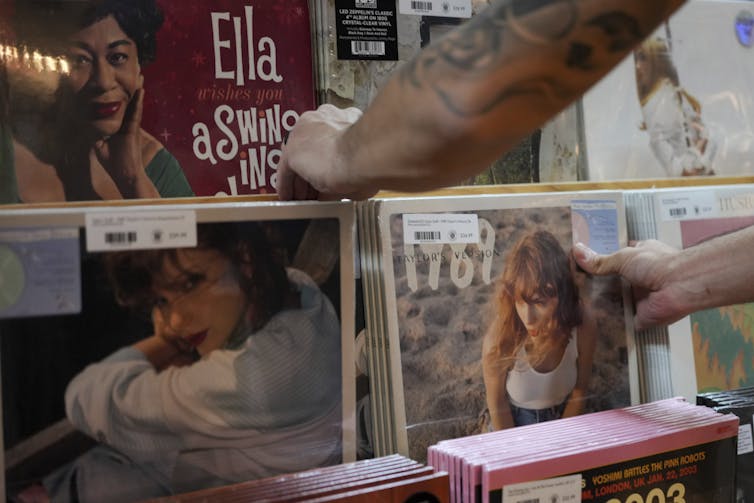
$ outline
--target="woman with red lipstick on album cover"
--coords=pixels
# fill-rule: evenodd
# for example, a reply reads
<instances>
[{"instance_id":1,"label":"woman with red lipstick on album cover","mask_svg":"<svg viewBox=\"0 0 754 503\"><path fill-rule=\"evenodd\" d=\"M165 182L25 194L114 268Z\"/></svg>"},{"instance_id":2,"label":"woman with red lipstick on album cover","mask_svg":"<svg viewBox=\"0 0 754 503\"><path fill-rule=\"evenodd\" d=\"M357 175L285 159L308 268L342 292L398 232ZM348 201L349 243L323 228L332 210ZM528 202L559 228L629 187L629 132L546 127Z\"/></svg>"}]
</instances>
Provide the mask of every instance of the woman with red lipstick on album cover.
<instances>
[{"instance_id":1,"label":"woman with red lipstick on album cover","mask_svg":"<svg viewBox=\"0 0 754 503\"><path fill-rule=\"evenodd\" d=\"M198 225L198 247L106 253L102 259L119 304L151 316L153 334L85 368L69 384L65 394L66 414L75 427L98 441L99 445L44 479L44 488L52 501L135 501L339 463L342 459L341 334L339 317L332 303L305 272L283 266L276 248L271 249L265 232L255 222Z\"/></svg>"},{"instance_id":2,"label":"woman with red lipstick on album cover","mask_svg":"<svg viewBox=\"0 0 754 503\"><path fill-rule=\"evenodd\" d=\"M25 0L12 3L13 43L2 59L5 86L2 93L5 104L0 120L0 203L30 203L59 201L193 196L193 192L178 162L156 139L140 127L144 97L142 66L154 58L157 31L163 22L162 14L154 0Z\"/></svg>"},{"instance_id":3,"label":"woman with red lipstick on album cover","mask_svg":"<svg viewBox=\"0 0 754 503\"><path fill-rule=\"evenodd\" d=\"M590 380L596 341L596 329L589 310L580 297L571 261L555 237L548 231L538 231L526 235L517 242L508 254L493 303L494 319L483 340L482 362L487 404L493 429L500 429L577 415L583 411Z\"/></svg>"}]
</instances>

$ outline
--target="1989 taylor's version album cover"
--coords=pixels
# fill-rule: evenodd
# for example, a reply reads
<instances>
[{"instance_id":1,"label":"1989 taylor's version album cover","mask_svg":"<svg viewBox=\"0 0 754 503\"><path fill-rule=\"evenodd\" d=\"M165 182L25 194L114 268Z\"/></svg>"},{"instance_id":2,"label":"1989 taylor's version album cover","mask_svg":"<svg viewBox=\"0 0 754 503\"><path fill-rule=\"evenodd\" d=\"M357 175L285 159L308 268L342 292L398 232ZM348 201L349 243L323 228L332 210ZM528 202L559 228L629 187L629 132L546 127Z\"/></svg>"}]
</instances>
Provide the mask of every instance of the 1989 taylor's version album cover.
<instances>
[{"instance_id":1,"label":"1989 taylor's version album cover","mask_svg":"<svg viewBox=\"0 0 754 503\"><path fill-rule=\"evenodd\" d=\"M569 193L543 195L502 195L382 199L366 203L373 206L375 227L372 263L361 263L365 281L371 273L373 288L364 294L377 308L369 312L377 380L372 389L382 389L383 402L375 405L375 429L388 439L383 447L422 460L431 442L628 405L638 400L632 331L625 288L618 279L591 279L574 270L570 257L571 245L579 240L607 253L625 243L622 198L618 193L595 192L585 197Z\"/></svg>"}]
</instances>

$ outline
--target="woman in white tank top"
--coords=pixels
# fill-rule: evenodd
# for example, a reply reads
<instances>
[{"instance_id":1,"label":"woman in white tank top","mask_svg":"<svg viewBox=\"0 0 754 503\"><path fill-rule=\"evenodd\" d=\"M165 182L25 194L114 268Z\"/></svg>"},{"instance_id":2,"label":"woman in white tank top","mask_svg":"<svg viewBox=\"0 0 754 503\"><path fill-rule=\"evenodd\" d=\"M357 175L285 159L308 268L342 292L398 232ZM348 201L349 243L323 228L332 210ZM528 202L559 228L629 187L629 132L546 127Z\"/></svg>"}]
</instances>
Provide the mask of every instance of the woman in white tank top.
<instances>
[{"instance_id":1,"label":"woman in white tank top","mask_svg":"<svg viewBox=\"0 0 754 503\"><path fill-rule=\"evenodd\" d=\"M537 231L526 235L515 244L507 256L504 270L499 280L494 302L495 317L484 337L482 360L487 402L493 430L581 414L587 396L595 344L595 327L593 319L580 298L569 258L555 237L548 231Z\"/></svg>"}]
</instances>

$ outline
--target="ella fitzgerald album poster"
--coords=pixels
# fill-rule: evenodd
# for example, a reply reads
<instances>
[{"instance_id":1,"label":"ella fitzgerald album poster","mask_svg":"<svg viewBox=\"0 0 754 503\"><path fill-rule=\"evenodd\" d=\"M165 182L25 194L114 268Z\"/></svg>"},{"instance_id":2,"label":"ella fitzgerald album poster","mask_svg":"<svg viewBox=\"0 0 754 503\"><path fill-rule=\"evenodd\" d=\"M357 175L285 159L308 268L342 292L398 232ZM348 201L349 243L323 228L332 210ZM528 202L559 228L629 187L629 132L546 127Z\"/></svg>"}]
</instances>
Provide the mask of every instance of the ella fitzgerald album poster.
<instances>
[{"instance_id":1,"label":"ella fitzgerald album poster","mask_svg":"<svg viewBox=\"0 0 754 503\"><path fill-rule=\"evenodd\" d=\"M754 169L754 104L751 98L753 44L754 10L750 2L698 0L688 2L641 44L616 68L583 97L584 133L587 161L584 179L598 181L625 179L670 178L686 176L730 176L751 174Z\"/></svg>"},{"instance_id":2,"label":"ella fitzgerald album poster","mask_svg":"<svg viewBox=\"0 0 754 503\"><path fill-rule=\"evenodd\" d=\"M282 140L302 113L315 107L309 10L307 0L153 0L57 2L9 0L0 4L0 99L2 103L0 118L0 203L26 203L108 199L239 195L274 193Z\"/></svg>"},{"instance_id":3,"label":"ella fitzgerald album poster","mask_svg":"<svg viewBox=\"0 0 754 503\"><path fill-rule=\"evenodd\" d=\"M352 207L350 203L291 203L279 205L206 203L60 211L8 210L0 219L0 276L13 278L0 303L5 488L8 501L43 493L56 502L71 494L74 501L138 501L348 462L356 459ZM326 245L315 233L330 228Z\"/></svg>"},{"instance_id":4,"label":"ella fitzgerald album poster","mask_svg":"<svg viewBox=\"0 0 754 503\"><path fill-rule=\"evenodd\" d=\"M585 197L572 194L479 196L384 201L379 213L389 347L389 358L397 449L415 459L424 459L428 446L440 440L625 406L638 399L632 331L626 308L625 290L619 279L591 279L574 270L569 253L574 242L583 242L603 251L616 250L625 240L622 201L618 193L595 193Z\"/></svg>"}]
</instances>

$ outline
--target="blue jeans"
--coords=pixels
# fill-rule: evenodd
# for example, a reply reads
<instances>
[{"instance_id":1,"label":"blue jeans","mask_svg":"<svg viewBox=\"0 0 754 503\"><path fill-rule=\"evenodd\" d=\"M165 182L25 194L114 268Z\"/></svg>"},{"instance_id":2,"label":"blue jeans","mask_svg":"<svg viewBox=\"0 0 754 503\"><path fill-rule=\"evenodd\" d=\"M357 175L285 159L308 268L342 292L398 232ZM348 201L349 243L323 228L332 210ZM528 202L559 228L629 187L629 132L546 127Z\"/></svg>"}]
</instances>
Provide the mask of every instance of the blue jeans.
<instances>
[{"instance_id":1,"label":"blue jeans","mask_svg":"<svg viewBox=\"0 0 754 503\"><path fill-rule=\"evenodd\" d=\"M527 409L510 404L514 425L519 426L538 423L558 419L562 416L566 403L565 401L558 405L543 409Z\"/></svg>"},{"instance_id":2,"label":"blue jeans","mask_svg":"<svg viewBox=\"0 0 754 503\"><path fill-rule=\"evenodd\" d=\"M52 501L57 503L122 502L130 502L171 495L168 480L160 480L158 476L131 460L125 455L105 445L97 445L72 462L56 470L45 478L43 483Z\"/></svg>"}]
</instances>

